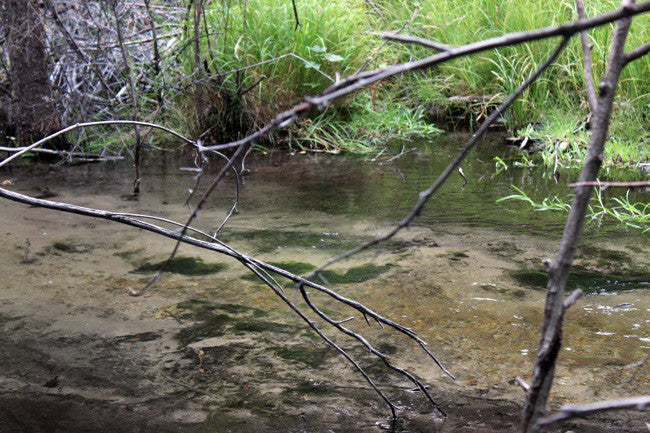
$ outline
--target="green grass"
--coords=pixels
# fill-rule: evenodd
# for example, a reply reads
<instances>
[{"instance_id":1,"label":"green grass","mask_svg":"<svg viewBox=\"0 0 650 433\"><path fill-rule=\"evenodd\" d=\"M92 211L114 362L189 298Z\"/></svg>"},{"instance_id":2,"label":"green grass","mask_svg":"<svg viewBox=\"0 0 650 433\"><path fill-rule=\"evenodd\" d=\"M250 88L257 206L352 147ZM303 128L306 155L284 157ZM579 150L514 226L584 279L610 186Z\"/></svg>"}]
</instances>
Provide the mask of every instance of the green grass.
<instances>
[{"instance_id":1,"label":"green grass","mask_svg":"<svg viewBox=\"0 0 650 433\"><path fill-rule=\"evenodd\" d=\"M444 0L433 2L404 2L396 0L356 1L296 0L301 25L296 29L291 2L251 1L211 2L206 12L206 23L212 35L201 39L201 56L205 61L202 77L270 61L238 73L212 78L202 84L208 93L210 124L223 129L214 139L225 139L228 132L240 135L251 131L269 119L278 111L299 102L303 96L318 94L340 76L351 75L363 67L371 69L432 55L431 51L422 47L390 42L386 44L376 35L376 31L394 31L409 23L403 32L456 46L507 33L554 25L575 19L573 0L559 0L526 2L486 0L467 2ZM429 135L438 132L425 122L425 107L444 105L448 96L504 96L516 88L553 50L557 40L546 40L481 53L452 61L407 77L397 77L366 89L335 104L324 113L318 113L275 136L276 143L293 143L304 149L318 148L333 151L371 152L394 136ZM566 137L572 145L560 159L570 165L579 160L585 139L584 135L573 137L569 134L587 114L580 42L576 36L555 64L517 100L502 120L512 130L541 121L540 135L548 136L551 143ZM650 82L647 78L650 55L629 64L622 77L612 127L613 140L606 157L611 162L648 160L648 152L641 144L649 138L647 127L650 116ZM596 83L604 72L613 26L609 25L589 31ZM631 50L650 39L650 15L635 17L627 44ZM603 0L587 4L587 15L591 16L618 8L620 4L612 0ZM179 56L186 76L193 73L193 49L190 45ZM186 113L191 107L187 92L179 98L175 118L188 122ZM200 133L200 125L191 125L187 129ZM189 29L185 35L185 43L194 36ZM541 162L551 163L548 157Z\"/></svg>"}]
</instances>

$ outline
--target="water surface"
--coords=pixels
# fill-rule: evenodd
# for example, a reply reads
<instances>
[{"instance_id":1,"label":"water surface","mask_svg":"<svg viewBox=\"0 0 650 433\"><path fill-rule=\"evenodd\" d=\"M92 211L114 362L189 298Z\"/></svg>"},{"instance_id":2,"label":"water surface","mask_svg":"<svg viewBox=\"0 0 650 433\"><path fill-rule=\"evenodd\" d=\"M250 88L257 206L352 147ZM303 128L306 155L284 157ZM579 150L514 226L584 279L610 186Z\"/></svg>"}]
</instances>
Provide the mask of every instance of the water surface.
<instances>
[{"instance_id":1,"label":"water surface","mask_svg":"<svg viewBox=\"0 0 650 433\"><path fill-rule=\"evenodd\" d=\"M234 260L183 245L178 261L144 297L130 298L125 289L142 287L168 255L174 242L127 226L5 202L0 217L4 239L0 317L4 332L3 386L8 392L49 404L75 398L136 408L134 420L148 410L155 414L146 422L163 421L164 428L198 431L368 431L381 429L389 411L349 364L326 345L270 291ZM329 298L313 292L313 300L336 320L356 316L345 325L363 335L400 367L409 369L425 382L449 418L443 419L407 381L386 369L357 344L319 323L326 333L357 358L375 381L401 408L405 418L396 431L509 431L517 422L523 394L514 377L530 378L538 338L544 292L542 260L555 255L566 215L532 210L518 202L494 203L517 185L538 201L550 194L566 194L565 185L526 167L495 173L494 156L508 157L498 139L475 150L462 167L469 182L455 174L409 228L384 245L337 264L324 277L333 289L416 331L457 379L452 381L410 340L373 324ZM453 136L426 143L405 144L415 149L394 160L308 154L249 156L241 183L238 210L218 236L240 251L304 274L328 259L383 232L401 219L463 143ZM602 223L588 226L577 258L578 276L572 284L589 293L569 311L562 354L551 406L647 393L650 377L647 364L633 367L649 353L648 236L621 225ZM179 169L192 166L193 157L162 154L148 157L139 200L130 199L132 169L127 162L7 170L2 173L16 191L90 207L157 216L182 221L188 216L187 191L194 188L195 172ZM228 176L201 213L196 227L209 232L216 230L235 197L235 176ZM290 284L285 294L305 312L309 309ZM608 428L633 426L640 420L623 416ZM55 388L42 385L57 376ZM206 187L208 176L196 190Z\"/></svg>"}]
</instances>

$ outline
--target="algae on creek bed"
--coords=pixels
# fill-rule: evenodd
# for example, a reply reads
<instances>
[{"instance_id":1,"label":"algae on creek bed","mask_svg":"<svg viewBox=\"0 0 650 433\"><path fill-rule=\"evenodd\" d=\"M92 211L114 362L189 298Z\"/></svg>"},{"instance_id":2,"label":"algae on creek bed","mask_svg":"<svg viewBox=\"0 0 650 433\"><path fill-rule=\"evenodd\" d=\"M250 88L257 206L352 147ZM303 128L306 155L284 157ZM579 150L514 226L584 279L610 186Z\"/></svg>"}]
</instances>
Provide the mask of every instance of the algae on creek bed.
<instances>
[{"instance_id":1,"label":"algae on creek bed","mask_svg":"<svg viewBox=\"0 0 650 433\"><path fill-rule=\"evenodd\" d=\"M580 288L587 294L593 294L607 292L612 292L637 289L642 288L650 288L650 273L642 271L632 271L600 272L594 271L578 266L574 266L569 275L566 285L566 289L570 291ZM548 278L546 271L539 269L524 269L510 272L510 275L520 284L533 289L545 289Z\"/></svg>"},{"instance_id":2,"label":"algae on creek bed","mask_svg":"<svg viewBox=\"0 0 650 433\"><path fill-rule=\"evenodd\" d=\"M212 304L204 301L192 300L179 303L177 307L181 312L181 317L185 319L193 319L199 322L181 330L175 336L181 344L186 345L207 338L221 336L229 332L235 334L271 332L293 334L299 333L297 327L260 319L267 314L255 308L234 304Z\"/></svg>"},{"instance_id":3,"label":"algae on creek bed","mask_svg":"<svg viewBox=\"0 0 650 433\"><path fill-rule=\"evenodd\" d=\"M164 270L167 272L185 275L206 275L222 271L228 267L228 265L221 263L205 263L201 258L189 257L174 257ZM166 262L166 260L155 263L145 262L132 271L135 273L143 273L156 272L160 270Z\"/></svg>"},{"instance_id":4,"label":"algae on creek bed","mask_svg":"<svg viewBox=\"0 0 650 433\"><path fill-rule=\"evenodd\" d=\"M319 275L324 282L328 284L348 284L364 282L377 277L395 266L394 264L377 265L369 263L347 269L344 273L327 269L320 272ZM298 275L305 274L316 269L316 266L306 263L290 261L288 262L268 262L272 265ZM251 274L246 274L241 278L250 281L260 281L258 276ZM313 279L318 282L318 278Z\"/></svg>"}]
</instances>

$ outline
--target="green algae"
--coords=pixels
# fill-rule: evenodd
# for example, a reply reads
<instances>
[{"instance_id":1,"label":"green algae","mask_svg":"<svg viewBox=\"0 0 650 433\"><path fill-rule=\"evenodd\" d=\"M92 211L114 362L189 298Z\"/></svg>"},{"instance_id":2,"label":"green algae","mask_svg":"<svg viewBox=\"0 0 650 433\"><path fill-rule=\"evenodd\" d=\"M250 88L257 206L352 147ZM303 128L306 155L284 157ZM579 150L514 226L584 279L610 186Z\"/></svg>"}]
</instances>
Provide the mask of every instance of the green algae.
<instances>
[{"instance_id":1,"label":"green algae","mask_svg":"<svg viewBox=\"0 0 650 433\"><path fill-rule=\"evenodd\" d=\"M285 262L268 262L268 264L285 270L296 275L302 275L314 270L316 266L309 263L300 262L294 261L287 261ZM261 282L260 278L256 275L252 273L248 273L241 277L241 278L248 281ZM280 274L273 273L274 277ZM284 281L288 281L288 279L282 278Z\"/></svg>"},{"instance_id":2,"label":"green algae","mask_svg":"<svg viewBox=\"0 0 650 433\"><path fill-rule=\"evenodd\" d=\"M68 253L81 253L89 251L88 247L76 245L72 243L60 241L56 241L51 244L51 247L58 251Z\"/></svg>"},{"instance_id":3,"label":"green algae","mask_svg":"<svg viewBox=\"0 0 650 433\"><path fill-rule=\"evenodd\" d=\"M365 264L357 267L349 268L344 274L330 270L325 270L319 273L328 283L335 284L347 284L363 282L377 277L395 266L391 264L380 265L371 264Z\"/></svg>"},{"instance_id":4,"label":"green algae","mask_svg":"<svg viewBox=\"0 0 650 433\"><path fill-rule=\"evenodd\" d=\"M185 275L206 275L220 272L227 268L227 265L223 263L205 263L201 258L189 257L175 257L167 266L165 270L167 272ZM166 262L166 260L155 263L145 262L132 271L135 273L145 273L156 272L160 270Z\"/></svg>"},{"instance_id":5,"label":"green algae","mask_svg":"<svg viewBox=\"0 0 650 433\"><path fill-rule=\"evenodd\" d=\"M577 266L572 268L568 278L566 288L570 291L580 288L587 294L591 294L607 292L614 292L644 288L650 288L650 273L642 271L632 271L598 272ZM535 289L545 289L549 275L543 270L535 270L525 269L510 272L511 277L520 284L527 287Z\"/></svg>"},{"instance_id":6,"label":"green algae","mask_svg":"<svg viewBox=\"0 0 650 433\"><path fill-rule=\"evenodd\" d=\"M180 330L175 337L184 345L206 338L220 336L230 333L237 334L274 332L292 334L297 333L297 327L260 319L269 313L252 307L235 304L212 304L206 301L193 299L179 303L175 306L181 311L180 318L189 319L199 322L191 326Z\"/></svg>"},{"instance_id":7,"label":"green algae","mask_svg":"<svg viewBox=\"0 0 650 433\"><path fill-rule=\"evenodd\" d=\"M327 284L350 284L363 282L377 277L395 265L389 264L380 266L373 264L365 264L360 266L350 268L344 273L331 270L323 270L318 274L322 281L318 281L318 277L314 280L318 282L323 282ZM290 262L274 262L269 264L286 270L297 275L303 275L316 269L316 266L308 263L288 261ZM260 282L259 277L253 274L247 274L241 277L244 280ZM283 281L289 281L286 279L282 278Z\"/></svg>"},{"instance_id":8,"label":"green algae","mask_svg":"<svg viewBox=\"0 0 650 433\"><path fill-rule=\"evenodd\" d=\"M295 363L301 363L313 368L319 368L330 357L335 353L330 347L318 348L311 345L299 344L293 345L279 346L273 347L273 353L277 356L287 361Z\"/></svg>"}]
</instances>

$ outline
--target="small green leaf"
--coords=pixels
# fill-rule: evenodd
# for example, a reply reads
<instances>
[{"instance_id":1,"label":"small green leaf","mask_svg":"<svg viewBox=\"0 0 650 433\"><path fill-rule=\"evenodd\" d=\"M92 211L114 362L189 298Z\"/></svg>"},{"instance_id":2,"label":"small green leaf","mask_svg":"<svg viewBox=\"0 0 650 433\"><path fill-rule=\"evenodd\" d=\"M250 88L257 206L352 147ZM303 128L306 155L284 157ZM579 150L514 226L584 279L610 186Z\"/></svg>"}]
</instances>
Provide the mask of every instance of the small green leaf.
<instances>
[{"instance_id":1,"label":"small green leaf","mask_svg":"<svg viewBox=\"0 0 650 433\"><path fill-rule=\"evenodd\" d=\"M340 62L344 60L345 59L341 56L337 54L331 53L326 53L322 56L326 59L325 60L332 62Z\"/></svg>"}]
</instances>

